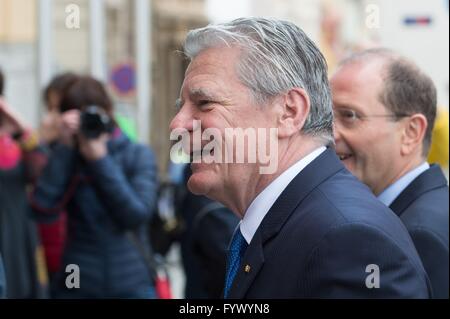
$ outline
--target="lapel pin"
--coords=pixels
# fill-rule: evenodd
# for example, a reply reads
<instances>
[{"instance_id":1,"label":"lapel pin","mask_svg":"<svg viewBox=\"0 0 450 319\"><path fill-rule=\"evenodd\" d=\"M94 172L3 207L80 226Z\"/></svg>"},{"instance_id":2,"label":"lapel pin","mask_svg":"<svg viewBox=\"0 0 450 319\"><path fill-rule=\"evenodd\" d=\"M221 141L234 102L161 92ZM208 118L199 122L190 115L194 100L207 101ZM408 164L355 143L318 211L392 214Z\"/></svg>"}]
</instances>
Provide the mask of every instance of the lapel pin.
<instances>
[{"instance_id":1,"label":"lapel pin","mask_svg":"<svg viewBox=\"0 0 450 319\"><path fill-rule=\"evenodd\" d=\"M244 268L245 273L250 273L251 269L251 266L247 264Z\"/></svg>"}]
</instances>

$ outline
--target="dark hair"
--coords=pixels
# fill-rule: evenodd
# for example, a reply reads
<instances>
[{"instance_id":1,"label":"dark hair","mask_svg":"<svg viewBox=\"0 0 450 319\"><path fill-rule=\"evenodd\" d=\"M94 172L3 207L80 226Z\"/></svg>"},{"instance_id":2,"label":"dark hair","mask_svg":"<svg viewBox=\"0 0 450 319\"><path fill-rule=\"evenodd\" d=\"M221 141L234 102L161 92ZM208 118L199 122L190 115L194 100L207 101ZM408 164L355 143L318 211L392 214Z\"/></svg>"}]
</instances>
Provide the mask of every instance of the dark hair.
<instances>
[{"instance_id":1,"label":"dark hair","mask_svg":"<svg viewBox=\"0 0 450 319\"><path fill-rule=\"evenodd\" d=\"M380 93L380 101L394 114L408 114L410 115L419 113L425 116L428 123L423 142L423 156L427 156L431 143L432 137L432 133L435 121L437 109L437 92L434 84L430 77L424 73L416 66L408 60L402 58L398 58L388 63L386 67L386 71L384 87Z\"/></svg>"},{"instance_id":2,"label":"dark hair","mask_svg":"<svg viewBox=\"0 0 450 319\"><path fill-rule=\"evenodd\" d=\"M67 89L69 87L78 79L78 76L74 73L70 72L66 72L58 75L54 77L51 81L46 87L43 92L43 98L46 103L48 103L50 98L50 93L53 92L62 95Z\"/></svg>"},{"instance_id":3,"label":"dark hair","mask_svg":"<svg viewBox=\"0 0 450 319\"><path fill-rule=\"evenodd\" d=\"M0 96L3 95L4 85L4 76L1 69L0 70Z\"/></svg>"},{"instance_id":4,"label":"dark hair","mask_svg":"<svg viewBox=\"0 0 450 319\"><path fill-rule=\"evenodd\" d=\"M423 142L423 150L422 155L426 158L431 144L433 127L434 127L437 110L437 93L436 88L431 78L419 69L413 62L391 50L386 48L374 48L357 53L342 61L339 65L345 65L350 63L372 59L380 59L384 62L383 65L382 75L384 82L379 94L379 100L387 109L400 118L404 114L410 115L419 113L425 116L428 123Z\"/></svg>"},{"instance_id":5,"label":"dark hair","mask_svg":"<svg viewBox=\"0 0 450 319\"><path fill-rule=\"evenodd\" d=\"M95 105L104 109L112 118L113 114L113 104L105 88L101 82L89 76L81 76L71 85L66 89L60 101L59 110L62 113L69 110L75 109L82 110L86 107L91 105Z\"/></svg>"}]
</instances>

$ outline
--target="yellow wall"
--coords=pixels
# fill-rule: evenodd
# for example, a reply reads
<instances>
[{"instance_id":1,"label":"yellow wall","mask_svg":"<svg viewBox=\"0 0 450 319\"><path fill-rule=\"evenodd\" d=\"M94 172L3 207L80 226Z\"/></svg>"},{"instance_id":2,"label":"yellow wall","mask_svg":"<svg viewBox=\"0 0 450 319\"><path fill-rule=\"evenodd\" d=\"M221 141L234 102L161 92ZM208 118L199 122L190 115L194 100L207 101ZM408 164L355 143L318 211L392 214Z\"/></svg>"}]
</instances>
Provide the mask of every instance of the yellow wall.
<instances>
[{"instance_id":1,"label":"yellow wall","mask_svg":"<svg viewBox=\"0 0 450 319\"><path fill-rule=\"evenodd\" d=\"M0 0L0 42L15 43L26 43L33 42L36 37L36 0Z\"/></svg>"}]
</instances>

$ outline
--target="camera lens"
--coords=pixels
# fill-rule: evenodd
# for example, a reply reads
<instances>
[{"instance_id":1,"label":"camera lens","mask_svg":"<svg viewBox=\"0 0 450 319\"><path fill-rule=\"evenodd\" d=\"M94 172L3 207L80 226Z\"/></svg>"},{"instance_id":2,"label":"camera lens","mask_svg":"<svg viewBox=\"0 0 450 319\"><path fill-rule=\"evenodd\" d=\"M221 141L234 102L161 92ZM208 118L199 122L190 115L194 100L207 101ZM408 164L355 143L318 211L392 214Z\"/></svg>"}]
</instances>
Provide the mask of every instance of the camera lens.
<instances>
[{"instance_id":1,"label":"camera lens","mask_svg":"<svg viewBox=\"0 0 450 319\"><path fill-rule=\"evenodd\" d=\"M104 110L97 106L89 106L81 115L81 133L87 138L93 139L98 138L101 134L106 133L111 131L112 124L111 120Z\"/></svg>"}]
</instances>

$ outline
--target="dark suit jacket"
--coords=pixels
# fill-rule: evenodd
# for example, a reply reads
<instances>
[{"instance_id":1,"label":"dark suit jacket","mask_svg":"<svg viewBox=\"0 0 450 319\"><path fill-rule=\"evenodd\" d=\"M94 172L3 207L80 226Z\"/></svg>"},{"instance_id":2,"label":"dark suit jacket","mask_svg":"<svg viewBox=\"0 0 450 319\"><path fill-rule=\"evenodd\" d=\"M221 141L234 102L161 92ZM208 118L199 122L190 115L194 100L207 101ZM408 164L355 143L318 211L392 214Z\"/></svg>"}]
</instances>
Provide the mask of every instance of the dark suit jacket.
<instances>
[{"instance_id":1,"label":"dark suit jacket","mask_svg":"<svg viewBox=\"0 0 450 319\"><path fill-rule=\"evenodd\" d=\"M431 282L433 290L433 294L435 298L449 298L449 190L446 179L438 165L433 165L426 171L421 174L401 193L391 205L390 208L399 216L406 226L418 252Z\"/></svg>"},{"instance_id":2,"label":"dark suit jacket","mask_svg":"<svg viewBox=\"0 0 450 319\"><path fill-rule=\"evenodd\" d=\"M185 296L187 299L220 298L225 279L226 259L227 247L239 222L239 218L229 210L218 203L204 196L198 196L188 191L182 201L179 209L183 217L185 229L181 239L181 248L184 271L186 276ZM188 165L185 170L185 185L191 175L191 171Z\"/></svg>"},{"instance_id":3,"label":"dark suit jacket","mask_svg":"<svg viewBox=\"0 0 450 319\"><path fill-rule=\"evenodd\" d=\"M229 294L229 298L429 298L431 291L431 286L412 241L405 227L396 215L372 195L371 191L348 172L337 157L332 149L328 149L300 172L282 193L263 220L245 253ZM379 269L379 288L368 288L365 282L375 283L376 270L370 268L374 263Z\"/></svg>"}]
</instances>

